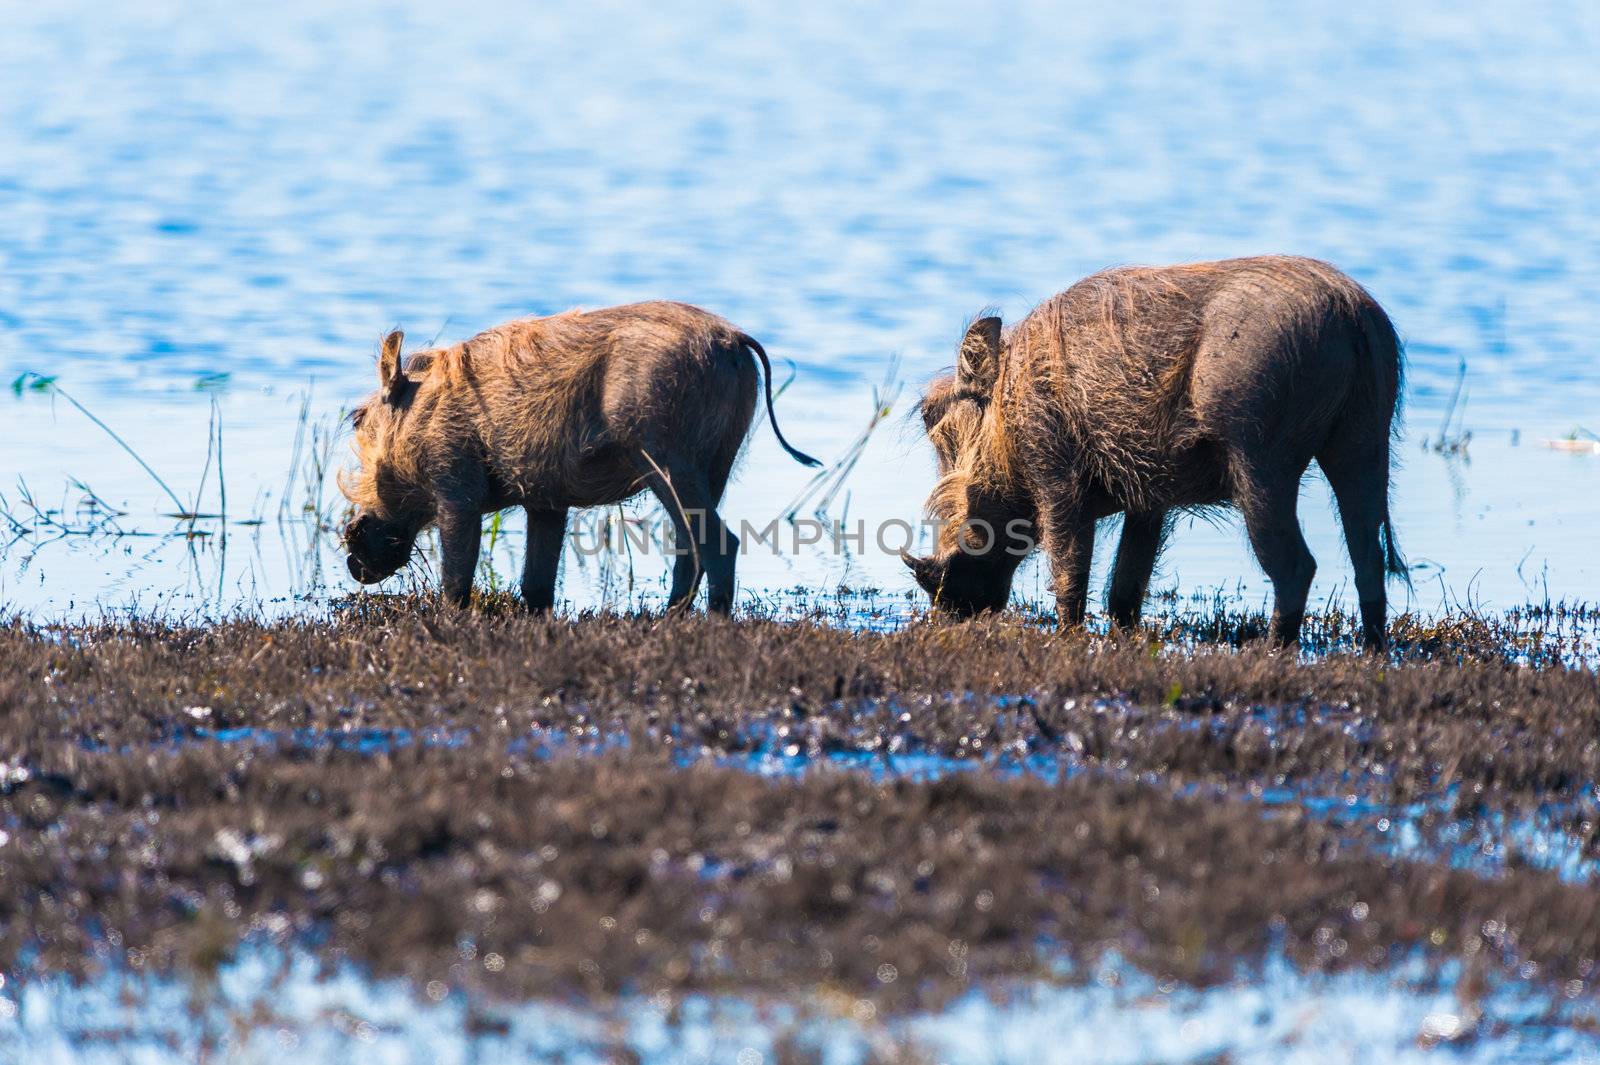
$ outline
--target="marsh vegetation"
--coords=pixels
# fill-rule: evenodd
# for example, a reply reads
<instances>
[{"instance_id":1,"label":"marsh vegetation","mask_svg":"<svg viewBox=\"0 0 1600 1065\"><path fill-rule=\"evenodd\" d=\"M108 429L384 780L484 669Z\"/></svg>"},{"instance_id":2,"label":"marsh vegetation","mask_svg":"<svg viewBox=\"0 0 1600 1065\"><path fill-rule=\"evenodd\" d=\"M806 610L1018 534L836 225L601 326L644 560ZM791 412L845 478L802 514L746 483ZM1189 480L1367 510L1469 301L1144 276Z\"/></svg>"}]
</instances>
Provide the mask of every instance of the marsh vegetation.
<instances>
[{"instance_id":1,"label":"marsh vegetation","mask_svg":"<svg viewBox=\"0 0 1600 1065\"><path fill-rule=\"evenodd\" d=\"M195 625L151 619L47 627L16 618L0 629L0 964L13 995L32 981L119 973L175 973L202 986L267 946L449 994L491 1013L522 1001L613 1005L641 999L842 1002L855 1019L937 1014L973 994L1091 982L1109 966L1172 992L1354 970L1450 990L1459 1005L1450 1039L1468 1045L1505 1037L1504 995L1544 1002L1531 1021L1572 1038L1589 1023L1600 920L1594 883L1600 851L1600 729L1593 671L1600 614L1559 607L1395 623L1389 657L1359 656L1360 619L1334 612L1307 619L1316 654L1299 657L1264 646L1265 619L1169 601L1137 636L1061 635L1024 617L951 625L908 614L891 596L861 592L796 598L738 618L595 615L541 621L500 596L467 613L408 598L363 597L324 617Z\"/></svg>"}]
</instances>

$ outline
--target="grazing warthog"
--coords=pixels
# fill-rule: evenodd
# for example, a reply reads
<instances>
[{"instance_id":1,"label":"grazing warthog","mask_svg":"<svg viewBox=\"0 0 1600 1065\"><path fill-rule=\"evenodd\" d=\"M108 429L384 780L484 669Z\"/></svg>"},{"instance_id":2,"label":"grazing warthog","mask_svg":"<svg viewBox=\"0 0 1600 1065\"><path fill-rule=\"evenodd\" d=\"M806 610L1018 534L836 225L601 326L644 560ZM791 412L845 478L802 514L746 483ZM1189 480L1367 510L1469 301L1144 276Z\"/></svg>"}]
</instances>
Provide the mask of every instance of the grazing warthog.
<instances>
[{"instance_id":1,"label":"grazing warthog","mask_svg":"<svg viewBox=\"0 0 1600 1065\"><path fill-rule=\"evenodd\" d=\"M670 302L647 303L513 321L451 347L415 352L401 365L402 335L398 330L384 338L378 368L380 389L351 414L359 469L340 483L357 512L344 534L351 576L365 584L379 582L407 564L419 532L436 521L442 538L442 594L457 605L467 602L479 553L482 515L515 505L526 509L530 534L521 588L529 609L551 608L569 508L617 503L650 488L673 521L677 546L669 606L682 609L693 601L702 569L709 577L709 609L725 612L731 608L738 541L715 512L752 420L759 385L755 357L766 373L766 406L776 436L788 453L807 466L819 464L785 442L773 415L770 365L760 344L725 320L692 306Z\"/></svg>"},{"instance_id":2,"label":"grazing warthog","mask_svg":"<svg viewBox=\"0 0 1600 1065\"><path fill-rule=\"evenodd\" d=\"M1160 268L1117 268L1088 277L1040 306L1007 331L994 316L973 321L961 344L956 372L933 382L920 406L941 474L927 507L940 528L936 555L905 560L938 608L963 616L1006 606L1014 572L1036 537L1048 552L1061 625L1082 623L1096 520L1121 511L1126 516L1107 599L1111 618L1123 627L1136 625L1155 561L1175 510L1232 504L1242 510L1252 547L1275 590L1272 635L1283 644L1297 641L1315 565L1295 513L1300 480L1314 458L1333 487L1354 567L1366 645L1382 648L1386 631L1386 573L1404 574L1388 512L1390 441L1400 390L1401 358L1395 330L1383 309L1359 285L1329 264L1302 258L1273 256Z\"/></svg>"}]
</instances>

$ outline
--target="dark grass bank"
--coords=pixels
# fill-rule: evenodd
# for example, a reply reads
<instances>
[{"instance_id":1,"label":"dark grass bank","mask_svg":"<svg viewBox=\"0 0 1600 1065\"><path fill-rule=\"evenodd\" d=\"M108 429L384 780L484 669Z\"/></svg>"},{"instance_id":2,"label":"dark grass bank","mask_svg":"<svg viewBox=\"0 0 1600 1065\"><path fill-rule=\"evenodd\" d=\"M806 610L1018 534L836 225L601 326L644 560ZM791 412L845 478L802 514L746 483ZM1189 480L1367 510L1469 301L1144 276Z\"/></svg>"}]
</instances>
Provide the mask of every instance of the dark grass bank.
<instances>
[{"instance_id":1,"label":"dark grass bank","mask_svg":"<svg viewBox=\"0 0 1600 1065\"><path fill-rule=\"evenodd\" d=\"M836 988L888 1011L939 1006L970 988L1018 978L1072 979L1113 954L1164 980L1205 987L1285 956L1306 970L1393 969L1422 957L1470 997L1509 981L1586 1007L1600 947L1600 902L1590 870L1600 851L1600 694L1591 668L1596 616L1573 609L1396 624L1397 654L1379 659L1338 652L1301 658L1232 642L1257 630L1259 618L1172 616L1138 637L1067 636L1015 619L873 632L812 621L623 618L531 619L497 607L471 614L380 601L326 620L179 625L145 620L42 628L17 619L0 628L0 966L15 977L112 965L208 973L250 938L291 942L326 959L495 996L593 1001L658 991L805 994ZM1352 620L1328 614L1310 635L1338 647L1354 635Z\"/></svg>"}]
</instances>

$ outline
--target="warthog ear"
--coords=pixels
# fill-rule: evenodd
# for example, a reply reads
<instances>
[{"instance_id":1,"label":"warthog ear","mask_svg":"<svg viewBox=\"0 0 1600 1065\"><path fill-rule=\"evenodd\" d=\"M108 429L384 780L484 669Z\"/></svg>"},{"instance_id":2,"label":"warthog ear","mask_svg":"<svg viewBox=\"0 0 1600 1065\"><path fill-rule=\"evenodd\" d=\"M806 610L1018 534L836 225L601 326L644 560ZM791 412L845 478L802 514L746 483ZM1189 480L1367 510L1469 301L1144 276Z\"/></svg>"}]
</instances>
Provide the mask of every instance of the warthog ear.
<instances>
[{"instance_id":1,"label":"warthog ear","mask_svg":"<svg viewBox=\"0 0 1600 1065\"><path fill-rule=\"evenodd\" d=\"M382 342L378 367L380 386L387 401L396 402L408 382L401 362L401 354L404 337L403 332L397 329L389 333Z\"/></svg>"},{"instance_id":2,"label":"warthog ear","mask_svg":"<svg viewBox=\"0 0 1600 1065\"><path fill-rule=\"evenodd\" d=\"M986 394L993 388L999 362L1002 323L998 317L986 316L975 321L968 327L960 348L957 365L957 379L960 387Z\"/></svg>"},{"instance_id":3,"label":"warthog ear","mask_svg":"<svg viewBox=\"0 0 1600 1065\"><path fill-rule=\"evenodd\" d=\"M935 595L942 581L942 567L935 558L914 556L902 550L900 554L901 560L911 571L920 587L930 595Z\"/></svg>"}]
</instances>

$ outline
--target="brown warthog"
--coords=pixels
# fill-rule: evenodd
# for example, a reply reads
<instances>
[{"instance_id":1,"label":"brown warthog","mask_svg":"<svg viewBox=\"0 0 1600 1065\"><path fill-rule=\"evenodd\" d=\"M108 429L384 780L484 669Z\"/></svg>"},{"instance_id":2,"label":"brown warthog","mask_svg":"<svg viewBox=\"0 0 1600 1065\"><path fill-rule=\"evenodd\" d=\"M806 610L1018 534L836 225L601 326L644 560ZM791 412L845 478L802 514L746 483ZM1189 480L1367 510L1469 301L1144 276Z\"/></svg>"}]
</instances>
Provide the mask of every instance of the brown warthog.
<instances>
[{"instance_id":1,"label":"brown warthog","mask_svg":"<svg viewBox=\"0 0 1600 1065\"><path fill-rule=\"evenodd\" d=\"M401 365L402 334L395 330L384 339L378 368L380 389L351 415L360 467L340 485L357 510L344 535L350 572L362 584L380 581L407 564L420 530L437 521L442 541L442 594L457 605L468 601L479 552L482 515L513 506L525 507L530 531L521 588L529 609L552 607L569 508L617 503L649 488L673 521L677 547L669 605L678 609L692 602L703 570L708 576L710 609L725 612L731 608L738 541L715 511L751 424L759 385L753 353L766 373L766 407L778 441L806 466L819 464L785 442L773 415L770 365L761 345L726 321L701 309L674 302L647 303L513 321L452 347L415 352Z\"/></svg>"},{"instance_id":2,"label":"brown warthog","mask_svg":"<svg viewBox=\"0 0 1600 1065\"><path fill-rule=\"evenodd\" d=\"M1386 572L1404 574L1388 513L1390 439L1400 392L1401 358L1395 330L1382 308L1355 282L1329 264L1302 258L1273 256L1160 268L1113 269L1091 276L1041 305L1007 331L996 317L981 317L964 334L956 371L931 383L920 409L938 460L940 479L927 505L940 530L935 556L905 559L937 607L962 616L1005 607L1015 570L1037 537L1048 554L1061 625L1082 623L1096 520L1123 511L1125 522L1107 597L1111 619L1124 627L1136 625L1159 550L1175 510L1232 504L1242 511L1255 554L1274 586L1273 637L1286 644L1297 641L1315 562L1304 541L1296 513L1299 481L1314 458L1333 487L1354 567L1366 645L1383 647L1386 629Z\"/></svg>"}]
</instances>

